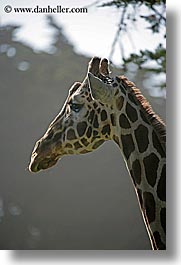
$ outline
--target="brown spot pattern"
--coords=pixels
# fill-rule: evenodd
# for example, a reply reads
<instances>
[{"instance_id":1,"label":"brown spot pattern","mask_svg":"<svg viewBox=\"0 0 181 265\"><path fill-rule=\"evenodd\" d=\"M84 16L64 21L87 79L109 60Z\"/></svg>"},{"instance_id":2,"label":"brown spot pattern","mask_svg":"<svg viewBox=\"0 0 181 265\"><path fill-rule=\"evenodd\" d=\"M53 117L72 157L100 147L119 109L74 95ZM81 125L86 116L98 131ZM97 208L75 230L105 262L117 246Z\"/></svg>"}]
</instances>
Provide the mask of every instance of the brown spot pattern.
<instances>
[{"instance_id":1,"label":"brown spot pattern","mask_svg":"<svg viewBox=\"0 0 181 265\"><path fill-rule=\"evenodd\" d=\"M108 124L104 126L101 132L102 132L103 135L108 134L109 136L110 132L110 125Z\"/></svg>"},{"instance_id":2,"label":"brown spot pattern","mask_svg":"<svg viewBox=\"0 0 181 265\"><path fill-rule=\"evenodd\" d=\"M140 163L138 159L137 159L133 162L132 167L132 176L137 184L139 185L141 182L141 167Z\"/></svg>"},{"instance_id":3,"label":"brown spot pattern","mask_svg":"<svg viewBox=\"0 0 181 265\"><path fill-rule=\"evenodd\" d=\"M77 125L77 130L79 137L82 137L83 136L85 132L87 127L87 124L84 120L83 122L79 122Z\"/></svg>"},{"instance_id":4,"label":"brown spot pattern","mask_svg":"<svg viewBox=\"0 0 181 265\"><path fill-rule=\"evenodd\" d=\"M153 145L154 147L161 156L161 157L165 157L165 153L158 139L158 137L154 131L153 130L152 135Z\"/></svg>"},{"instance_id":5,"label":"brown spot pattern","mask_svg":"<svg viewBox=\"0 0 181 265\"><path fill-rule=\"evenodd\" d=\"M119 84L121 80L120 79L117 75L116 78L116 80Z\"/></svg>"},{"instance_id":6,"label":"brown spot pattern","mask_svg":"<svg viewBox=\"0 0 181 265\"><path fill-rule=\"evenodd\" d=\"M140 110L140 115L142 119L145 123L150 124L146 118L143 112L141 111Z\"/></svg>"},{"instance_id":7,"label":"brown spot pattern","mask_svg":"<svg viewBox=\"0 0 181 265\"><path fill-rule=\"evenodd\" d=\"M67 139L70 140L76 139L76 137L75 133L73 129L69 129L67 133Z\"/></svg>"},{"instance_id":8,"label":"brown spot pattern","mask_svg":"<svg viewBox=\"0 0 181 265\"><path fill-rule=\"evenodd\" d=\"M102 110L101 113L101 121L105 121L107 118L107 112L104 110Z\"/></svg>"},{"instance_id":9,"label":"brown spot pattern","mask_svg":"<svg viewBox=\"0 0 181 265\"><path fill-rule=\"evenodd\" d=\"M89 127L86 134L87 138L90 138L92 133L92 129L89 125Z\"/></svg>"},{"instance_id":10,"label":"brown spot pattern","mask_svg":"<svg viewBox=\"0 0 181 265\"><path fill-rule=\"evenodd\" d=\"M131 168L130 173L131 177L134 184L135 187L136 185L136 183L134 178L132 169Z\"/></svg>"},{"instance_id":11,"label":"brown spot pattern","mask_svg":"<svg viewBox=\"0 0 181 265\"><path fill-rule=\"evenodd\" d=\"M127 134L129 135L121 135L121 139L123 148L123 152L127 160L128 160L128 159L130 155L135 149L134 143L132 138L131 134Z\"/></svg>"},{"instance_id":12,"label":"brown spot pattern","mask_svg":"<svg viewBox=\"0 0 181 265\"><path fill-rule=\"evenodd\" d=\"M159 180L157 188L157 193L160 200L165 201L166 201L166 165L164 165L162 169L160 180Z\"/></svg>"},{"instance_id":13,"label":"brown spot pattern","mask_svg":"<svg viewBox=\"0 0 181 265\"><path fill-rule=\"evenodd\" d=\"M145 126L141 125L140 124L134 132L137 143L138 148L140 153L143 153L147 149L149 144L148 135L148 130Z\"/></svg>"},{"instance_id":14,"label":"brown spot pattern","mask_svg":"<svg viewBox=\"0 0 181 265\"><path fill-rule=\"evenodd\" d=\"M160 235L158 231L157 231L153 233L156 243L158 249L161 250L165 250L166 248L165 244L161 241L161 239Z\"/></svg>"},{"instance_id":15,"label":"brown spot pattern","mask_svg":"<svg viewBox=\"0 0 181 265\"><path fill-rule=\"evenodd\" d=\"M137 105L137 104L133 95L129 93L128 96L129 100L136 105Z\"/></svg>"},{"instance_id":16,"label":"brown spot pattern","mask_svg":"<svg viewBox=\"0 0 181 265\"><path fill-rule=\"evenodd\" d=\"M121 114L119 117L119 124L121 128L125 128L126 129L131 128L131 126L125 114Z\"/></svg>"},{"instance_id":17,"label":"brown spot pattern","mask_svg":"<svg viewBox=\"0 0 181 265\"><path fill-rule=\"evenodd\" d=\"M159 161L158 157L153 153L151 153L151 154L143 159L143 161L145 169L146 178L149 184L150 184L153 188L156 182L157 176L157 172Z\"/></svg>"},{"instance_id":18,"label":"brown spot pattern","mask_svg":"<svg viewBox=\"0 0 181 265\"><path fill-rule=\"evenodd\" d=\"M95 101L93 104L93 105L95 109L99 106L98 105Z\"/></svg>"},{"instance_id":19,"label":"brown spot pattern","mask_svg":"<svg viewBox=\"0 0 181 265\"><path fill-rule=\"evenodd\" d=\"M87 117L89 113L89 111L87 111L85 117Z\"/></svg>"},{"instance_id":20,"label":"brown spot pattern","mask_svg":"<svg viewBox=\"0 0 181 265\"><path fill-rule=\"evenodd\" d=\"M119 146L119 138L115 135L113 135L113 139Z\"/></svg>"},{"instance_id":21,"label":"brown spot pattern","mask_svg":"<svg viewBox=\"0 0 181 265\"><path fill-rule=\"evenodd\" d=\"M160 218L162 227L165 233L166 233L166 208L162 208L160 212Z\"/></svg>"},{"instance_id":22,"label":"brown spot pattern","mask_svg":"<svg viewBox=\"0 0 181 265\"><path fill-rule=\"evenodd\" d=\"M116 126L116 118L114 113L111 113L110 118L111 116L111 120L112 126Z\"/></svg>"},{"instance_id":23,"label":"brown spot pattern","mask_svg":"<svg viewBox=\"0 0 181 265\"><path fill-rule=\"evenodd\" d=\"M125 96L126 94L126 92L123 86L122 85L119 86L121 91Z\"/></svg>"},{"instance_id":24,"label":"brown spot pattern","mask_svg":"<svg viewBox=\"0 0 181 265\"><path fill-rule=\"evenodd\" d=\"M131 122L135 122L138 118L137 111L136 112L135 108L133 108L127 101L126 108L126 112L128 117Z\"/></svg>"},{"instance_id":25,"label":"brown spot pattern","mask_svg":"<svg viewBox=\"0 0 181 265\"><path fill-rule=\"evenodd\" d=\"M116 97L119 93L119 89L117 89L115 93L115 95Z\"/></svg>"},{"instance_id":26,"label":"brown spot pattern","mask_svg":"<svg viewBox=\"0 0 181 265\"><path fill-rule=\"evenodd\" d=\"M69 143L68 142L65 146L65 148L72 148L72 145Z\"/></svg>"},{"instance_id":27,"label":"brown spot pattern","mask_svg":"<svg viewBox=\"0 0 181 265\"><path fill-rule=\"evenodd\" d=\"M97 138L98 134L99 134L97 130L93 130L93 137L96 138Z\"/></svg>"},{"instance_id":28,"label":"brown spot pattern","mask_svg":"<svg viewBox=\"0 0 181 265\"><path fill-rule=\"evenodd\" d=\"M89 143L86 138L82 138L81 141L84 146L88 146L89 144Z\"/></svg>"},{"instance_id":29,"label":"brown spot pattern","mask_svg":"<svg viewBox=\"0 0 181 265\"><path fill-rule=\"evenodd\" d=\"M94 118L94 123L93 124L94 128L98 128L99 127L98 118L96 114Z\"/></svg>"},{"instance_id":30,"label":"brown spot pattern","mask_svg":"<svg viewBox=\"0 0 181 265\"><path fill-rule=\"evenodd\" d=\"M74 146L76 150L77 150L83 146L81 145L78 141L74 143Z\"/></svg>"},{"instance_id":31,"label":"brown spot pattern","mask_svg":"<svg viewBox=\"0 0 181 265\"><path fill-rule=\"evenodd\" d=\"M116 99L116 106L119 111L122 109L124 101L124 97L122 96L120 96L120 97Z\"/></svg>"},{"instance_id":32,"label":"brown spot pattern","mask_svg":"<svg viewBox=\"0 0 181 265\"><path fill-rule=\"evenodd\" d=\"M149 223L153 222L155 219L155 201L153 195L149 192L144 192L143 195L143 199L145 212L148 219Z\"/></svg>"},{"instance_id":33,"label":"brown spot pattern","mask_svg":"<svg viewBox=\"0 0 181 265\"><path fill-rule=\"evenodd\" d=\"M142 209L143 207L143 202L142 195L142 191L139 189L137 189L137 195L138 193L139 202Z\"/></svg>"}]
</instances>

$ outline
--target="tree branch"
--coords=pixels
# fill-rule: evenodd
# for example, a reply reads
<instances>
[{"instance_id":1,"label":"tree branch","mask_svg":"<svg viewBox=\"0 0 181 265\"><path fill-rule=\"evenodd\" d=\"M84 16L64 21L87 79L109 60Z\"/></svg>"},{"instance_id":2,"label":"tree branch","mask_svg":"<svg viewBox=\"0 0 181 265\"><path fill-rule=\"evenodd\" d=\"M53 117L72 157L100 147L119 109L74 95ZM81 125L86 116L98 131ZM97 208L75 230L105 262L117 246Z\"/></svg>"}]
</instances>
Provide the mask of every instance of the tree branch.
<instances>
[{"instance_id":1,"label":"tree branch","mask_svg":"<svg viewBox=\"0 0 181 265\"><path fill-rule=\"evenodd\" d=\"M118 29L116 33L112 44L111 49L109 56L109 60L111 61L111 59L114 53L116 43L117 43L119 36L120 33L123 28L124 23L124 19L126 11L127 6L125 5L122 11L120 21L118 25Z\"/></svg>"},{"instance_id":2,"label":"tree branch","mask_svg":"<svg viewBox=\"0 0 181 265\"><path fill-rule=\"evenodd\" d=\"M166 22L166 18L160 13L159 13L157 9L152 6L151 5L151 9L160 17L160 20L164 20L162 21Z\"/></svg>"}]
</instances>

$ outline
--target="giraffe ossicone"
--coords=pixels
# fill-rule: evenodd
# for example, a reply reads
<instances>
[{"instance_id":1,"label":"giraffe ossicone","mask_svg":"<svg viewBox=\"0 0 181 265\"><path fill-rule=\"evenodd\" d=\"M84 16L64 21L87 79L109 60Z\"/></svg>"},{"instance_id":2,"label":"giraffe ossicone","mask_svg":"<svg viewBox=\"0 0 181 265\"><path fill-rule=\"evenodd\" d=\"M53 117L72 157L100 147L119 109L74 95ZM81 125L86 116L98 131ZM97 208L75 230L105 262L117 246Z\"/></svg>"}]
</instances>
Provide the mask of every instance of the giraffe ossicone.
<instances>
[{"instance_id":1,"label":"giraffe ossicone","mask_svg":"<svg viewBox=\"0 0 181 265\"><path fill-rule=\"evenodd\" d=\"M165 124L153 111L147 100L143 96L138 88L124 76L117 76L113 78L109 77L110 72L107 59L101 59L97 57L93 57L88 66L88 72L83 82L77 82L70 88L68 96L61 111L51 123L43 137L37 141L33 150L29 167L29 171L36 172L54 166L61 157L74 154L85 154L93 151L108 140L113 140L120 147L135 189L144 221L146 226L151 243L152 249L166 249L166 151L166 135Z\"/></svg>"},{"instance_id":2,"label":"giraffe ossicone","mask_svg":"<svg viewBox=\"0 0 181 265\"><path fill-rule=\"evenodd\" d=\"M99 100L100 101L105 104L106 103L110 104L113 98L113 93L112 95L113 90L111 85L110 84L106 84L102 82L99 78L93 75L92 73L88 72L88 81L90 90L92 94L93 99Z\"/></svg>"}]
</instances>

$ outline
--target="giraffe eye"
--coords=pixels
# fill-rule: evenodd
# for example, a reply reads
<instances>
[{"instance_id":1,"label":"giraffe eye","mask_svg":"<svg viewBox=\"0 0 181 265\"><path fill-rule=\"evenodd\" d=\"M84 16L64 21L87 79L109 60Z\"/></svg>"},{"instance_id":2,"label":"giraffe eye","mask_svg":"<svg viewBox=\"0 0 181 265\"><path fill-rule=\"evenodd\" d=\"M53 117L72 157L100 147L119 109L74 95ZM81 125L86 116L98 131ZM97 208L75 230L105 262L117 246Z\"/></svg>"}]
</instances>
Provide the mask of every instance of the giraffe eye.
<instances>
[{"instance_id":1,"label":"giraffe eye","mask_svg":"<svg viewBox=\"0 0 181 265\"><path fill-rule=\"evenodd\" d=\"M69 104L72 111L73 110L75 112L79 112L83 106L83 104L72 103L72 102Z\"/></svg>"}]
</instances>

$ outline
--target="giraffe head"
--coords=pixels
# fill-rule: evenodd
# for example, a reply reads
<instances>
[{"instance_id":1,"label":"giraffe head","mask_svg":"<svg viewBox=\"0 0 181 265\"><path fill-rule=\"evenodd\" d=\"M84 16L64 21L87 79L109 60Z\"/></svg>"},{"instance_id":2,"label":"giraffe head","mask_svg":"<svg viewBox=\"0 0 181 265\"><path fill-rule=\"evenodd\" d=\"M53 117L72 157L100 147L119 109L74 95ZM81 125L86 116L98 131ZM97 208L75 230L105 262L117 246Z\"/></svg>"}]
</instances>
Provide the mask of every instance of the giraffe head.
<instances>
[{"instance_id":1,"label":"giraffe head","mask_svg":"<svg viewBox=\"0 0 181 265\"><path fill-rule=\"evenodd\" d=\"M73 154L84 154L92 151L99 147L105 141L111 139L112 135L112 129L111 122L114 123L113 110L113 105L112 101L115 89L112 85L113 80L109 76L108 62L107 59L101 59L95 56L89 63L87 76L82 83L77 82L70 88L68 96L61 111L48 127L48 129L42 138L36 142L34 149L32 153L31 160L29 167L30 171L35 172L48 168L56 164L56 163L62 156Z\"/></svg>"}]
</instances>

